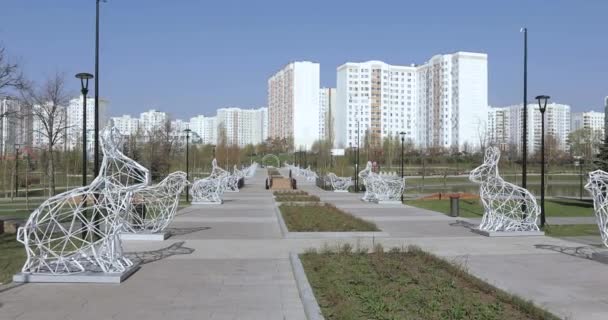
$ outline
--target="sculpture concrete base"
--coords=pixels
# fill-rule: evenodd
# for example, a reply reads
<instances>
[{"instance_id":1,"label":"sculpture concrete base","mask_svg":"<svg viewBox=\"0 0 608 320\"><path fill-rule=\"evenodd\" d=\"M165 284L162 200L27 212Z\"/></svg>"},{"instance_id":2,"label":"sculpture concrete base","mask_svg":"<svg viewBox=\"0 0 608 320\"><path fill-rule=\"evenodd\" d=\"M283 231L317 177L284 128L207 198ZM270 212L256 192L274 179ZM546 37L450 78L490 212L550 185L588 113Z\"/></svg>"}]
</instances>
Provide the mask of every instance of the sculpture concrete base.
<instances>
[{"instance_id":1,"label":"sculpture concrete base","mask_svg":"<svg viewBox=\"0 0 608 320\"><path fill-rule=\"evenodd\" d=\"M116 273L93 272L89 271L80 273L65 275L39 274L33 273L18 273L13 276L13 281L20 283L109 283L118 284L124 281L136 271L139 269L139 265L133 265L123 272Z\"/></svg>"},{"instance_id":2,"label":"sculpture concrete base","mask_svg":"<svg viewBox=\"0 0 608 320\"><path fill-rule=\"evenodd\" d=\"M602 251L604 252L596 252L592 253L591 259L598 262L606 264L608 264L608 252L606 251Z\"/></svg>"},{"instance_id":3,"label":"sculpture concrete base","mask_svg":"<svg viewBox=\"0 0 608 320\"><path fill-rule=\"evenodd\" d=\"M397 205L401 205L402 203L401 201L395 200L381 200L377 202L379 203L377 204L384 204Z\"/></svg>"},{"instance_id":4,"label":"sculpture concrete base","mask_svg":"<svg viewBox=\"0 0 608 320\"><path fill-rule=\"evenodd\" d=\"M346 190L334 190L334 192L345 193L349 192Z\"/></svg>"},{"instance_id":5,"label":"sculpture concrete base","mask_svg":"<svg viewBox=\"0 0 608 320\"><path fill-rule=\"evenodd\" d=\"M515 237L536 236L543 236L545 235L544 231L489 231L477 229L472 229L472 231L478 234L489 237Z\"/></svg>"},{"instance_id":6,"label":"sculpture concrete base","mask_svg":"<svg viewBox=\"0 0 608 320\"><path fill-rule=\"evenodd\" d=\"M163 231L159 232L153 233L121 233L119 238L123 241L163 241L169 237L171 235L167 232Z\"/></svg>"},{"instance_id":7,"label":"sculpture concrete base","mask_svg":"<svg viewBox=\"0 0 608 320\"><path fill-rule=\"evenodd\" d=\"M200 201L192 201L191 204L194 205L219 205L223 204L223 201L214 202Z\"/></svg>"}]
</instances>

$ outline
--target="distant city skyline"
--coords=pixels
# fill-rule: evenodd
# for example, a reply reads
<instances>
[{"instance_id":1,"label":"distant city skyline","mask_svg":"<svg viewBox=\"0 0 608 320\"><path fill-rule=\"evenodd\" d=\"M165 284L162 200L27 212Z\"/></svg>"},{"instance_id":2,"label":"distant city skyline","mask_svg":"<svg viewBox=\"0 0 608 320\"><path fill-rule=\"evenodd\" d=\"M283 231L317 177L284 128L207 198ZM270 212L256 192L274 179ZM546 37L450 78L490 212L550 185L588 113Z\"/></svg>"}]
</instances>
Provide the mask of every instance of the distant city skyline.
<instances>
[{"instance_id":1,"label":"distant city skyline","mask_svg":"<svg viewBox=\"0 0 608 320\"><path fill-rule=\"evenodd\" d=\"M336 68L344 63L377 60L396 65L423 64L431 55L462 51L488 53L489 84L488 105L496 107L520 103L522 99L522 35L518 30L525 25L529 31L529 101L537 94L550 94L553 101L570 105L573 112L602 110L604 97L608 95L605 76L608 71L607 43L601 40L608 32L604 14L608 9L608 1L572 2L568 1L532 2L524 0L494 3L479 1L412 3L380 1L373 4L383 10L371 11L364 9L370 2L308 2L286 10L283 2L268 1L263 3L225 1L211 4L188 2L144 1L122 2L112 0L101 4L101 60L100 95L111 102L107 115L137 114L153 108L170 113L175 117L186 119L200 114L213 115L217 109L228 107L257 108L267 106L267 79L293 60L308 60L320 63L321 87L336 87ZM94 2L5 0L0 7L0 37L10 56L22 62L27 77L39 82L56 71L64 71L70 93L77 94L79 85L72 75L78 72L93 71Z\"/></svg>"}]
</instances>

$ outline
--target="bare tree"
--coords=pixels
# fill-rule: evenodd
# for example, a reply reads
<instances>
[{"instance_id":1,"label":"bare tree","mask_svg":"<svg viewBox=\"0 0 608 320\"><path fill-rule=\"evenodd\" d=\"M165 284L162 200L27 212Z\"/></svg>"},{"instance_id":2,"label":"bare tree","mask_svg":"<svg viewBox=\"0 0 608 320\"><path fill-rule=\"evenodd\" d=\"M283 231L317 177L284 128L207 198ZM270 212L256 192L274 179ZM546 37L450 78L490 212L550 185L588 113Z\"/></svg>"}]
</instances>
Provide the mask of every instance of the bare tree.
<instances>
[{"instance_id":1,"label":"bare tree","mask_svg":"<svg viewBox=\"0 0 608 320\"><path fill-rule=\"evenodd\" d=\"M0 96L7 95L6 89L12 89L21 90L26 86L26 82L22 73L21 68L18 63L10 61L6 52L6 50L0 43ZM6 116L10 116L10 111L5 111L0 113L0 119Z\"/></svg>"},{"instance_id":2,"label":"bare tree","mask_svg":"<svg viewBox=\"0 0 608 320\"><path fill-rule=\"evenodd\" d=\"M38 124L34 126L34 133L40 136L44 142L45 150L47 154L46 173L48 177L50 194L56 194L55 183L55 157L54 153L57 145L62 142L67 125L66 118L66 106L68 102L68 96L65 91L65 77L58 73L51 77L40 87L32 86L25 86L22 91L23 99L27 105L31 108L34 120Z\"/></svg>"}]
</instances>

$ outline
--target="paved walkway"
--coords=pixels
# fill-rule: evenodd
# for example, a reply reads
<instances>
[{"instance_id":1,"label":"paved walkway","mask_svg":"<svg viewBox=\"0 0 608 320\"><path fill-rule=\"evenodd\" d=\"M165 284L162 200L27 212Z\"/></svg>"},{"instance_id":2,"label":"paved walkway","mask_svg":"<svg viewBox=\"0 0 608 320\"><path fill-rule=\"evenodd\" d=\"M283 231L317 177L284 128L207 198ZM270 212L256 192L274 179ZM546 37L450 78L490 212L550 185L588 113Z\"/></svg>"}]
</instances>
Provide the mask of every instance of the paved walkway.
<instances>
[{"instance_id":1,"label":"paved walkway","mask_svg":"<svg viewBox=\"0 0 608 320\"><path fill-rule=\"evenodd\" d=\"M288 258L289 252L301 252L308 248L347 242L371 248L375 243L381 243L386 247L414 245L464 265L470 272L508 291L525 297L561 316L571 319L608 319L608 277L604 276L608 265L587 259L597 248L549 237L505 238L486 238L470 232L473 222L466 219L451 218L439 213L400 205L382 205L363 203L356 194L327 192L299 179L300 188L320 196L323 201L329 202L353 214L373 221L390 236L386 238L318 239L284 239L279 228L271 193L264 189L265 171L260 170L239 193L226 193L226 204L219 206L189 207L180 211L171 226L172 237L161 243L127 242L124 246L132 258L142 261L142 268L121 285L27 284L0 291L0 319L247 319L306 319Z\"/></svg>"}]
</instances>

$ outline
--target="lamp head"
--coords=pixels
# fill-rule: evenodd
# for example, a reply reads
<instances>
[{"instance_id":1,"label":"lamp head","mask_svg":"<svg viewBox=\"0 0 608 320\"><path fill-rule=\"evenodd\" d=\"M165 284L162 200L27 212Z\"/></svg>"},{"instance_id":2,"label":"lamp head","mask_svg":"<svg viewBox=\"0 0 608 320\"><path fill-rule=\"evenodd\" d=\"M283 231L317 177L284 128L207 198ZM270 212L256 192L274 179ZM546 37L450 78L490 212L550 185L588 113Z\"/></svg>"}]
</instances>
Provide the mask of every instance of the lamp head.
<instances>
[{"instance_id":1,"label":"lamp head","mask_svg":"<svg viewBox=\"0 0 608 320\"><path fill-rule=\"evenodd\" d=\"M79 73L74 76L79 79L80 79L81 83L81 90L83 93L84 95L87 91L88 93L88 85L89 79L93 79L94 77L92 74L88 73Z\"/></svg>"},{"instance_id":2,"label":"lamp head","mask_svg":"<svg viewBox=\"0 0 608 320\"><path fill-rule=\"evenodd\" d=\"M540 112L543 113L546 111L547 102L550 98L550 96L544 95L535 96L538 101L539 107Z\"/></svg>"}]
</instances>

